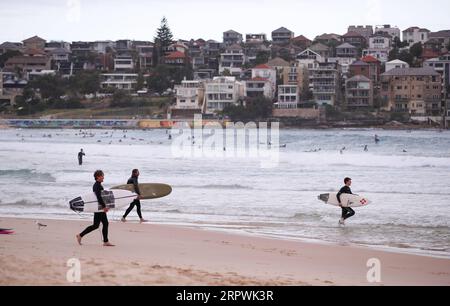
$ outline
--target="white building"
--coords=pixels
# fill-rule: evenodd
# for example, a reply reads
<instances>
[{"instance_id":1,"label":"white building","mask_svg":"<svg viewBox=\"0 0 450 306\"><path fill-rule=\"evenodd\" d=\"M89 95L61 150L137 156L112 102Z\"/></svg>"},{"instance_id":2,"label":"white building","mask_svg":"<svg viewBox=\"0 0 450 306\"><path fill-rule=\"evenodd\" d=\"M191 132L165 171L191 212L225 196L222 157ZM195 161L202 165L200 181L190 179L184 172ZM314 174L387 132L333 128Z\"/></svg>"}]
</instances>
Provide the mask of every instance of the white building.
<instances>
[{"instance_id":1,"label":"white building","mask_svg":"<svg viewBox=\"0 0 450 306\"><path fill-rule=\"evenodd\" d=\"M403 61L397 59L386 63L386 67L385 72L387 72L393 69L398 68L408 68L410 67L409 64Z\"/></svg>"},{"instance_id":2,"label":"white building","mask_svg":"<svg viewBox=\"0 0 450 306\"><path fill-rule=\"evenodd\" d=\"M208 113L213 113L217 111L222 111L226 106L238 104L241 99L245 96L245 83L240 82L236 81L236 77L225 77L215 77L210 81L205 82L205 94L204 105L203 109Z\"/></svg>"},{"instance_id":3,"label":"white building","mask_svg":"<svg viewBox=\"0 0 450 306\"><path fill-rule=\"evenodd\" d=\"M134 62L132 56L127 55L123 55L121 56L117 56L114 60L114 70L117 71L133 70L134 68Z\"/></svg>"},{"instance_id":4,"label":"white building","mask_svg":"<svg viewBox=\"0 0 450 306\"><path fill-rule=\"evenodd\" d=\"M268 40L266 34L260 33L262 34L246 34L246 43L262 43Z\"/></svg>"},{"instance_id":5,"label":"white building","mask_svg":"<svg viewBox=\"0 0 450 306\"><path fill-rule=\"evenodd\" d=\"M379 60L380 62L385 63L389 60L389 54L392 48L392 43L393 39L391 35L383 32L377 32L369 38L369 48L363 50L363 57L367 56L371 56Z\"/></svg>"},{"instance_id":6,"label":"white building","mask_svg":"<svg viewBox=\"0 0 450 306\"><path fill-rule=\"evenodd\" d=\"M272 83L266 78L255 77L245 82L246 84L245 89L246 91L245 96L250 98L263 96L269 99L273 99L274 95L274 91L272 85Z\"/></svg>"},{"instance_id":7,"label":"white building","mask_svg":"<svg viewBox=\"0 0 450 306\"><path fill-rule=\"evenodd\" d=\"M137 82L138 74L116 73L113 73L109 74L102 74L101 77L101 86L103 89L110 88L115 88L117 89L130 91L134 90L137 84Z\"/></svg>"},{"instance_id":8,"label":"white building","mask_svg":"<svg viewBox=\"0 0 450 306\"><path fill-rule=\"evenodd\" d=\"M100 53L105 54L108 48L114 49L116 44L112 41L107 40L105 41L96 41L92 43L92 49L98 53Z\"/></svg>"},{"instance_id":9,"label":"white building","mask_svg":"<svg viewBox=\"0 0 450 306\"><path fill-rule=\"evenodd\" d=\"M252 69L252 78L261 78L269 80L271 84L273 91L275 91L276 87L277 76L277 72L276 69L269 66L265 64L262 64L257 66Z\"/></svg>"},{"instance_id":10,"label":"white building","mask_svg":"<svg viewBox=\"0 0 450 306\"><path fill-rule=\"evenodd\" d=\"M278 88L278 102L274 105L278 108L283 109L294 109L298 108L299 98L299 93L298 86L296 85L279 85Z\"/></svg>"},{"instance_id":11,"label":"white building","mask_svg":"<svg viewBox=\"0 0 450 306\"><path fill-rule=\"evenodd\" d=\"M245 55L242 48L238 45L233 45L227 48L225 52L220 55L219 68L219 74L223 74L225 70L229 71L231 75L236 76L240 76L242 72L242 68L245 62Z\"/></svg>"},{"instance_id":12,"label":"white building","mask_svg":"<svg viewBox=\"0 0 450 306\"><path fill-rule=\"evenodd\" d=\"M411 46L418 42L425 43L428 39L428 38L430 31L427 29L425 29L417 27L411 27L403 31L403 41L406 42Z\"/></svg>"},{"instance_id":13,"label":"white building","mask_svg":"<svg viewBox=\"0 0 450 306\"><path fill-rule=\"evenodd\" d=\"M325 61L323 57L318 53L310 49L306 49L298 54L296 57L297 62L299 66L303 66L309 69L313 69L316 65L317 62L323 62Z\"/></svg>"},{"instance_id":14,"label":"white building","mask_svg":"<svg viewBox=\"0 0 450 306\"><path fill-rule=\"evenodd\" d=\"M392 38L393 39L396 37L398 37L398 39L401 39L401 33L400 29L396 26L392 26L388 24L386 25L376 26L375 33L384 33L390 35Z\"/></svg>"},{"instance_id":15,"label":"white building","mask_svg":"<svg viewBox=\"0 0 450 306\"><path fill-rule=\"evenodd\" d=\"M194 80L194 81L183 80L180 85L175 86L176 96L176 109L201 109L204 100L204 96L205 90L203 84L203 82Z\"/></svg>"}]
</instances>

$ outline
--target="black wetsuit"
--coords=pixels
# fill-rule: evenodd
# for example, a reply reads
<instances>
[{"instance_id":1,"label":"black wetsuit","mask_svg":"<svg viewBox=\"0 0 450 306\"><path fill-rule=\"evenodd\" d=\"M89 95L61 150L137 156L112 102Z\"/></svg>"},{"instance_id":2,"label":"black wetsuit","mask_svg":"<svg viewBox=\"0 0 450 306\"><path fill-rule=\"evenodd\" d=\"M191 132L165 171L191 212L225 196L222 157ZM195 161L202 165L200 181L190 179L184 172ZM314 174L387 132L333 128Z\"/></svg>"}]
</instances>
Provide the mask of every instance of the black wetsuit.
<instances>
[{"instance_id":1,"label":"black wetsuit","mask_svg":"<svg viewBox=\"0 0 450 306\"><path fill-rule=\"evenodd\" d=\"M352 208L348 207L342 207L342 218L345 220L355 215L355 211ZM341 199L340 198L341 194L352 194L350 187L346 186L345 186L341 188L341 189L337 195L337 196L339 203L341 203Z\"/></svg>"},{"instance_id":2,"label":"black wetsuit","mask_svg":"<svg viewBox=\"0 0 450 306\"><path fill-rule=\"evenodd\" d=\"M107 214L104 212L97 212L99 213L94 213L94 221L93 225L90 226L85 229L80 235L82 237L95 230L99 228L100 223L102 223L103 227L102 228L103 239L104 243L108 243L108 229L109 223L107 218ZM106 208L106 206L101 196L101 191L104 190L104 189L100 182L96 182L93 186L93 191L96 195L97 199L99 203L99 208Z\"/></svg>"},{"instance_id":3,"label":"black wetsuit","mask_svg":"<svg viewBox=\"0 0 450 306\"><path fill-rule=\"evenodd\" d=\"M83 156L85 156L85 153L84 153L80 151L78 154L78 157L79 165L82 165L83 161Z\"/></svg>"},{"instance_id":4,"label":"black wetsuit","mask_svg":"<svg viewBox=\"0 0 450 306\"><path fill-rule=\"evenodd\" d=\"M136 199L130 204L130 205L123 216L124 220L136 205L137 211L137 213L140 219L142 219L141 206L140 200ZM134 186L134 190L136 194L141 195L138 184L138 177L136 176L132 176L127 182L127 184L133 184Z\"/></svg>"}]
</instances>

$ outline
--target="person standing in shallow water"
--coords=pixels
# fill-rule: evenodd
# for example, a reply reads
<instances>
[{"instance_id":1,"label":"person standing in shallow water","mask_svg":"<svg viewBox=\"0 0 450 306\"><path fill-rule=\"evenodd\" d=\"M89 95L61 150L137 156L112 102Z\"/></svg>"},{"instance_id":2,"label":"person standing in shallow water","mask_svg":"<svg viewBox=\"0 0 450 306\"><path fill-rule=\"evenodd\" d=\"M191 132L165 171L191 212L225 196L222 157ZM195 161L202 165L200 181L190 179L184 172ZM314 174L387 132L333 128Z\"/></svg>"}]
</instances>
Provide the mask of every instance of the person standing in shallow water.
<instances>
[{"instance_id":1,"label":"person standing in shallow water","mask_svg":"<svg viewBox=\"0 0 450 306\"><path fill-rule=\"evenodd\" d=\"M102 225L103 245L108 247L115 246L109 242L108 235L108 229L109 223L107 217L107 213L109 210L106 206L104 201L101 195L101 191L104 190L102 183L104 180L104 174L102 170L98 170L94 173L95 183L93 186L93 191L96 195L99 206L104 211L94 213L94 217L93 224L85 229L82 233L76 235L77 242L82 245L81 241L84 236L95 230L99 228L100 222Z\"/></svg>"},{"instance_id":2,"label":"person standing in shallow water","mask_svg":"<svg viewBox=\"0 0 450 306\"><path fill-rule=\"evenodd\" d=\"M78 154L78 160L80 167L83 163L83 156L85 156L85 154L83 150L82 148Z\"/></svg>"},{"instance_id":3,"label":"person standing in shallow water","mask_svg":"<svg viewBox=\"0 0 450 306\"><path fill-rule=\"evenodd\" d=\"M352 208L348 207L343 207L341 202L341 198L340 198L342 194L353 194L350 188L352 182L351 178L345 178L344 180L345 186L342 187L337 195L337 198L339 202L342 209L342 216L340 220L339 221L339 225L345 225L345 220L355 215L355 211Z\"/></svg>"}]
</instances>

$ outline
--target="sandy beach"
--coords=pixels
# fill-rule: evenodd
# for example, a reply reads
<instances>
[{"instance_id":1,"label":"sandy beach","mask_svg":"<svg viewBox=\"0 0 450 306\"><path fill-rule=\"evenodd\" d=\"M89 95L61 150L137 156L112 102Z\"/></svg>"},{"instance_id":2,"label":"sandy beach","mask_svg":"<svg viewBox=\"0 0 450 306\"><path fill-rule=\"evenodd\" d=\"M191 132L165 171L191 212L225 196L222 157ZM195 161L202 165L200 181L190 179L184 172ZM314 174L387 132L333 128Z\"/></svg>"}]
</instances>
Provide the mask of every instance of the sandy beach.
<instances>
[{"instance_id":1,"label":"sandy beach","mask_svg":"<svg viewBox=\"0 0 450 306\"><path fill-rule=\"evenodd\" d=\"M67 280L68 260L75 258L81 263L81 285L306 285L374 285L367 280L368 260L375 257L381 264L381 282L376 285L450 285L450 259L435 258L374 250L369 248L320 244L247 236L167 225L110 222L110 240L116 247L102 247L99 231L94 232L84 238L82 247L77 244L75 235L90 224L84 221L39 220L48 226L39 230L34 220L24 219L1 218L0 227L15 229L14 235L0 235L0 285L72 285Z\"/></svg>"}]
</instances>

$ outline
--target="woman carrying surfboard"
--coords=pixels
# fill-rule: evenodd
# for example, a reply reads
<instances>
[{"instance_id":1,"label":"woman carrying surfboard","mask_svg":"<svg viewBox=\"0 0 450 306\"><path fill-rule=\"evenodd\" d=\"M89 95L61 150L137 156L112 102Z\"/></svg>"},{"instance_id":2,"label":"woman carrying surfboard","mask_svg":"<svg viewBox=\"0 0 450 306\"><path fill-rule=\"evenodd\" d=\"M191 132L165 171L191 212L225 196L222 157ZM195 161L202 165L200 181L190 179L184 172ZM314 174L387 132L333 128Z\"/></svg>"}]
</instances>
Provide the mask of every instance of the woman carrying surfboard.
<instances>
[{"instance_id":1,"label":"woman carrying surfboard","mask_svg":"<svg viewBox=\"0 0 450 306\"><path fill-rule=\"evenodd\" d=\"M101 185L104 180L104 174L102 170L97 170L94 174L95 182L93 186L93 191L98 199L99 207L103 208L103 212L94 213L94 218L93 225L88 227L81 233L76 236L78 243L82 246L81 241L84 236L95 230L99 228L100 223L102 223L102 230L104 246L115 246L109 242L108 237L108 229L109 223L107 217L107 213L109 210L106 206L104 201L101 195L102 190L104 190L103 186Z\"/></svg>"},{"instance_id":2,"label":"woman carrying surfboard","mask_svg":"<svg viewBox=\"0 0 450 306\"><path fill-rule=\"evenodd\" d=\"M126 211L121 220L122 222L126 222L126 218L133 208L134 208L135 205L137 209L137 213L140 219L140 223L144 223L148 221L142 217L140 199L141 193L139 189L139 187L138 178L140 174L138 169L134 169L130 178L128 179L127 184L132 184L134 188L134 192L140 196L132 202L129 207Z\"/></svg>"},{"instance_id":3,"label":"woman carrying surfboard","mask_svg":"<svg viewBox=\"0 0 450 306\"><path fill-rule=\"evenodd\" d=\"M337 198L340 204L341 204L341 200L340 198L341 194L352 194L350 187L352 183L352 179L348 177L344 179L345 186L342 187L337 195ZM341 206L342 210L342 216L340 220L339 221L339 225L345 225L345 220L355 215L355 211L350 207L343 207Z\"/></svg>"}]
</instances>

